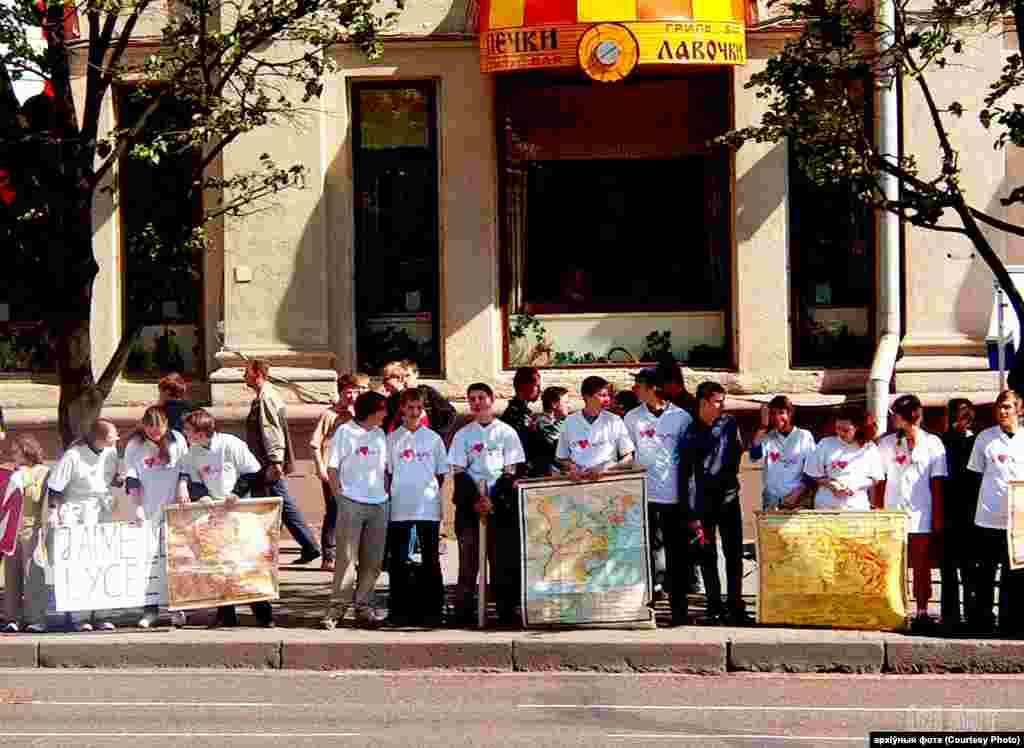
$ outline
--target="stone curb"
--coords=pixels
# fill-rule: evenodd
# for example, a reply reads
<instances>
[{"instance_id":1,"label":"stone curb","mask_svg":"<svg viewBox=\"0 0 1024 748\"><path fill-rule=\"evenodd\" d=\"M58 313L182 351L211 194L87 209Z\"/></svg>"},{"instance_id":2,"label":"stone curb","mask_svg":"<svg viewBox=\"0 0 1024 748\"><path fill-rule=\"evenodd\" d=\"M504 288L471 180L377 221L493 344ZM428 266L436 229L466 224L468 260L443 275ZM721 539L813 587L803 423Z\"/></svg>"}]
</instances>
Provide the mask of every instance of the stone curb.
<instances>
[{"instance_id":1,"label":"stone curb","mask_svg":"<svg viewBox=\"0 0 1024 748\"><path fill-rule=\"evenodd\" d=\"M285 642L282 647L281 666L286 669L309 670L416 670L439 669L469 671L513 671L513 643L508 641L402 642L307 642Z\"/></svg>"},{"instance_id":2,"label":"stone curb","mask_svg":"<svg viewBox=\"0 0 1024 748\"><path fill-rule=\"evenodd\" d=\"M902 674L927 673L978 673L995 674L1024 672L1024 641L924 640L891 641L886 644L886 671Z\"/></svg>"},{"instance_id":3,"label":"stone curb","mask_svg":"<svg viewBox=\"0 0 1024 748\"><path fill-rule=\"evenodd\" d=\"M729 643L729 668L736 671L798 673L830 672L835 673L881 673L886 661L886 641L867 641L808 642L778 641L735 641Z\"/></svg>"},{"instance_id":4,"label":"stone curb","mask_svg":"<svg viewBox=\"0 0 1024 748\"><path fill-rule=\"evenodd\" d=\"M515 670L520 671L579 671L623 673L628 672L672 672L698 674L720 674L726 671L727 659L726 642L633 642L598 644L570 642L514 641Z\"/></svg>"},{"instance_id":5,"label":"stone curb","mask_svg":"<svg viewBox=\"0 0 1024 748\"><path fill-rule=\"evenodd\" d=\"M715 675L730 672L768 672L801 673L818 672L911 674L926 673L1024 673L1024 641L982 640L953 640L875 637L831 641L823 638L726 636L678 640L603 638L591 635L583 640L549 640L531 636L469 637L387 638L379 635L338 641L304 634L287 641L266 634L259 636L219 636L213 640L189 640L152 636L112 637L102 634L0 639L0 668L226 668L342 671L351 670L444 670L490 672L597 672L620 673L655 672Z\"/></svg>"}]
</instances>

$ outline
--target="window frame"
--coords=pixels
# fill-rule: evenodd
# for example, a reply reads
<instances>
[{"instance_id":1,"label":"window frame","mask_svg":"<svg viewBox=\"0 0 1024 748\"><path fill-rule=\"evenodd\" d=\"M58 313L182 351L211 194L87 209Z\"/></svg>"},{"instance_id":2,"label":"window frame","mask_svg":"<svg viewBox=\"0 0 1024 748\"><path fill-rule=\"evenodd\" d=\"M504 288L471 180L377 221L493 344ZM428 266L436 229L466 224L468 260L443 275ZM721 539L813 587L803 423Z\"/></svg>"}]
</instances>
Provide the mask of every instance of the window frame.
<instances>
[{"instance_id":1,"label":"window frame","mask_svg":"<svg viewBox=\"0 0 1024 748\"><path fill-rule=\"evenodd\" d=\"M445 369L444 341L442 335L441 317L443 309L443 263L442 210L443 200L441 179L442 169L442 149L440 141L440 81L434 78L403 78L399 79L356 79L349 82L348 89L351 136L353 232L353 290L354 314L353 323L355 359L360 362L359 340L364 316L357 288L361 281L361 254L360 247L364 230L359 205L359 173L363 156L359 92L365 90L418 89L427 95L427 151L430 155L433 188L433 230L437 268L435 283L436 304L432 310L431 331L436 349L435 360L426 365L419 364L421 376L443 378Z\"/></svg>"},{"instance_id":2,"label":"window frame","mask_svg":"<svg viewBox=\"0 0 1024 748\"><path fill-rule=\"evenodd\" d=\"M600 85L578 74L534 71L496 75L494 102L497 177L496 208L497 221L496 246L499 273L498 298L500 324L501 368L507 373L517 368L510 361L510 328L513 271L507 247L508 235L507 196L510 162L507 145L504 101L510 89L532 79L537 84L596 86ZM723 242L723 272L726 280L722 307L716 310L685 308L605 312L601 311L553 312L524 310L535 316L586 314L612 316L649 314L653 317L676 312L683 314L698 312L721 314L723 319L723 344L726 358L721 366L696 365L699 370L733 372L737 370L737 350L734 332L736 292L735 283L736 251L735 198L735 151L727 150L723 158L723 182L728 192L723 201L724 217L722 223L728 235ZM686 76L717 74L723 77L726 130L735 125L735 71L731 68L690 70L674 75L659 71L649 72L639 71L627 80L612 85L626 86L633 82L675 82ZM556 364L537 367L544 370L595 370L634 369L654 362L638 360L633 362L615 362ZM524 300L524 308L530 303Z\"/></svg>"}]
</instances>

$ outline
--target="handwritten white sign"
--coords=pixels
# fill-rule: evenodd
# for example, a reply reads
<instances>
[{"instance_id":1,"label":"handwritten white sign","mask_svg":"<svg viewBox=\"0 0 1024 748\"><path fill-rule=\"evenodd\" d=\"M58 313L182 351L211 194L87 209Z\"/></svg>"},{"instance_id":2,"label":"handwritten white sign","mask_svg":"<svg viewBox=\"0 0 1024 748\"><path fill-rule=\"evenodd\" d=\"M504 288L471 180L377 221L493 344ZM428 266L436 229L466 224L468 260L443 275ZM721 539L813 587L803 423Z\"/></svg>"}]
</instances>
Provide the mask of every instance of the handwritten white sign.
<instances>
[{"instance_id":1,"label":"handwritten white sign","mask_svg":"<svg viewBox=\"0 0 1024 748\"><path fill-rule=\"evenodd\" d=\"M144 522L139 525L126 522L114 522L91 526L77 525L52 528L54 542L53 555L56 606L58 611L100 610L158 605L166 602L166 560L164 550L163 523Z\"/></svg>"}]
</instances>

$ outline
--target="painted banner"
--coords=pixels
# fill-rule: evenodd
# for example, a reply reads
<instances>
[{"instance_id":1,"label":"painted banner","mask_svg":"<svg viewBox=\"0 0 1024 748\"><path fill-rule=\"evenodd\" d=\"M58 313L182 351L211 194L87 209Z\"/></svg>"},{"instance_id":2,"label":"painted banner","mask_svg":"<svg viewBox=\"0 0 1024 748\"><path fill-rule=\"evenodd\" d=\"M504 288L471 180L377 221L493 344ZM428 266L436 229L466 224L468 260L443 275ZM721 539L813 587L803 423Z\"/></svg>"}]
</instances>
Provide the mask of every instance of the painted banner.
<instances>
[{"instance_id":1,"label":"painted banner","mask_svg":"<svg viewBox=\"0 0 1024 748\"><path fill-rule=\"evenodd\" d=\"M204 500L185 505L165 506L167 551L168 609L179 610L272 600L279 598L278 562L282 502L280 498L241 500L229 510L222 501Z\"/></svg>"},{"instance_id":2,"label":"painted banner","mask_svg":"<svg viewBox=\"0 0 1024 748\"><path fill-rule=\"evenodd\" d=\"M784 512L756 513L759 574L758 623L764 624L892 631L902 629L907 621L906 559L907 517L903 512L802 511L793 513Z\"/></svg>"},{"instance_id":3,"label":"painted banner","mask_svg":"<svg viewBox=\"0 0 1024 748\"><path fill-rule=\"evenodd\" d=\"M1024 481L1011 481L1009 487L1008 501L1009 521L1008 539L1010 567L1013 571L1024 567Z\"/></svg>"},{"instance_id":4,"label":"painted banner","mask_svg":"<svg viewBox=\"0 0 1024 748\"><path fill-rule=\"evenodd\" d=\"M528 626L607 624L653 626L653 612L648 606L652 590L649 555L645 471L610 473L594 481L574 482L558 477L521 481L519 487L523 622Z\"/></svg>"},{"instance_id":5,"label":"painted banner","mask_svg":"<svg viewBox=\"0 0 1024 748\"><path fill-rule=\"evenodd\" d=\"M89 610L104 610L158 605L166 601L166 566L163 552L162 523L148 522L116 522L91 525L71 525L52 527L49 531L53 541L53 563L56 610L62 612Z\"/></svg>"}]
</instances>

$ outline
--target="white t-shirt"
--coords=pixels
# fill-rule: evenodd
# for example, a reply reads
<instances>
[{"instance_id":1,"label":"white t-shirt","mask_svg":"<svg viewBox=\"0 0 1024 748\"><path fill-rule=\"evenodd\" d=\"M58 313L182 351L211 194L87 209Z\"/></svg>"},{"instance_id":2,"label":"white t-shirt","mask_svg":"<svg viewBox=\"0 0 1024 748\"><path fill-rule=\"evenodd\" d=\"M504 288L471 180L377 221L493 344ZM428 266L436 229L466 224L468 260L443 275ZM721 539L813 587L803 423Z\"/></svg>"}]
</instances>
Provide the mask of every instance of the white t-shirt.
<instances>
[{"instance_id":1,"label":"white t-shirt","mask_svg":"<svg viewBox=\"0 0 1024 748\"><path fill-rule=\"evenodd\" d=\"M204 484L210 497L214 499L222 499L231 494L240 476L260 472L261 466L244 441L228 433L216 432L211 436L209 448L196 444L191 445L180 466L180 473L187 475L191 481Z\"/></svg>"},{"instance_id":2,"label":"white t-shirt","mask_svg":"<svg viewBox=\"0 0 1024 748\"><path fill-rule=\"evenodd\" d=\"M795 426L786 436L773 429L763 437L760 443L764 454L759 462L763 465L763 492L765 496L780 500L791 494L803 485L802 477L808 461L815 450L815 441L810 432Z\"/></svg>"},{"instance_id":3,"label":"white t-shirt","mask_svg":"<svg viewBox=\"0 0 1024 748\"><path fill-rule=\"evenodd\" d=\"M388 466L391 477L391 521L441 521L441 500L437 476L448 473L447 452L440 436L430 428L421 425L414 433L402 426L387 437Z\"/></svg>"},{"instance_id":4,"label":"white t-shirt","mask_svg":"<svg viewBox=\"0 0 1024 748\"><path fill-rule=\"evenodd\" d=\"M126 446L123 459L125 478L139 480L142 486L142 505L147 519L160 519L162 515L162 506L176 500L178 482L181 472L181 463L188 451L188 446L184 437L176 431L169 431L170 440L167 461L161 460L159 446L146 438L131 438Z\"/></svg>"},{"instance_id":5,"label":"white t-shirt","mask_svg":"<svg viewBox=\"0 0 1024 748\"><path fill-rule=\"evenodd\" d=\"M931 490L931 479L947 477L946 453L945 448L938 436L920 430L911 455L905 438L899 433L888 434L879 440L878 447L886 474L885 509L892 511L905 511L909 516L908 533L929 533L932 529L932 516L933 498Z\"/></svg>"},{"instance_id":6,"label":"white t-shirt","mask_svg":"<svg viewBox=\"0 0 1024 748\"><path fill-rule=\"evenodd\" d=\"M623 421L620 417L607 411L602 411L591 425L580 411L568 416L561 431L556 451L556 458L561 460L570 459L580 468L587 469L613 462L636 450Z\"/></svg>"},{"instance_id":7,"label":"white t-shirt","mask_svg":"<svg viewBox=\"0 0 1024 748\"><path fill-rule=\"evenodd\" d=\"M987 429L978 434L967 467L971 470L982 474L982 479L975 519L976 526L991 529L1007 529L1009 525L1008 504L1009 481L1024 479L1024 431L1011 438L999 425Z\"/></svg>"},{"instance_id":8,"label":"white t-shirt","mask_svg":"<svg viewBox=\"0 0 1024 748\"><path fill-rule=\"evenodd\" d=\"M474 421L459 429L452 441L448 455L449 465L464 468L474 482L485 481L489 490L496 483L506 468L525 462L525 452L516 431L509 425L496 418L485 427Z\"/></svg>"},{"instance_id":9,"label":"white t-shirt","mask_svg":"<svg viewBox=\"0 0 1024 748\"><path fill-rule=\"evenodd\" d=\"M850 496L837 496L826 486L820 486L815 494L814 509L867 511L871 509L870 492L875 482L884 478L885 474L878 448L872 441L858 447L856 442L848 444L833 436L822 440L807 461L805 468L806 474L814 478L830 478L838 481L855 492Z\"/></svg>"},{"instance_id":10,"label":"white t-shirt","mask_svg":"<svg viewBox=\"0 0 1024 748\"><path fill-rule=\"evenodd\" d=\"M647 469L647 495L650 502L662 504L678 504L679 439L693 420L686 411L669 402L658 418L643 404L627 413L623 420L630 438L635 446L635 462Z\"/></svg>"},{"instance_id":11,"label":"white t-shirt","mask_svg":"<svg viewBox=\"0 0 1024 748\"><path fill-rule=\"evenodd\" d=\"M342 495L351 500L368 504L381 504L389 501L385 478L387 471L387 442L385 432L379 427L367 430L353 420L337 428L329 444L327 466L336 470Z\"/></svg>"},{"instance_id":12,"label":"white t-shirt","mask_svg":"<svg viewBox=\"0 0 1024 748\"><path fill-rule=\"evenodd\" d=\"M116 475L119 462L117 450L112 447L102 449L98 454L87 444L78 444L69 448L51 470L47 480L50 490L63 493L65 502L77 502L95 499L107 501L110 497L110 486Z\"/></svg>"}]
</instances>

